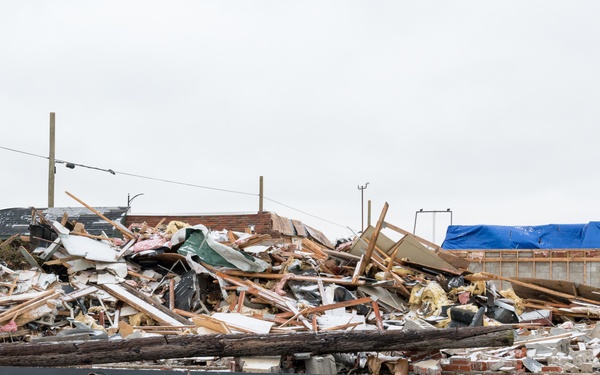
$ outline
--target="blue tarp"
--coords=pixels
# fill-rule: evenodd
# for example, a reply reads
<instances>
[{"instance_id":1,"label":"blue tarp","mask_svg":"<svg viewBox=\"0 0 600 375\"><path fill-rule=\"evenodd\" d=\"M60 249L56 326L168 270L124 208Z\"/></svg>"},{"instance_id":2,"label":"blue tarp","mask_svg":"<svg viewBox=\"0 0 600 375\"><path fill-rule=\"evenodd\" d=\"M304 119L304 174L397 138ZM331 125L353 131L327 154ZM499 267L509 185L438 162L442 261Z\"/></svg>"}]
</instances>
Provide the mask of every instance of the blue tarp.
<instances>
[{"instance_id":1,"label":"blue tarp","mask_svg":"<svg viewBox=\"0 0 600 375\"><path fill-rule=\"evenodd\" d=\"M448 227L446 237L442 245L443 249L451 250L472 249L560 249L587 248L600 248L600 222L590 222L586 224L553 224L534 226L506 226L484 225L452 225Z\"/></svg>"}]
</instances>

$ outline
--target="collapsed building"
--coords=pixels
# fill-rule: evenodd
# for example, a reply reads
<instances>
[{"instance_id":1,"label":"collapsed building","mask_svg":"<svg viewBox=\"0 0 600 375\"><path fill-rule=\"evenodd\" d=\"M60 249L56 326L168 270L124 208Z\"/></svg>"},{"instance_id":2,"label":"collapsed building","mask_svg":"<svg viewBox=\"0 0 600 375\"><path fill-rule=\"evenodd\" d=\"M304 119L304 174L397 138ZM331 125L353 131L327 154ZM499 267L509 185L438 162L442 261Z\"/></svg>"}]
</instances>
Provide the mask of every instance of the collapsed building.
<instances>
[{"instance_id":1,"label":"collapsed building","mask_svg":"<svg viewBox=\"0 0 600 375\"><path fill-rule=\"evenodd\" d=\"M600 291L592 286L564 282L560 286L534 279L513 278L488 272L472 272L473 259L448 251L385 221L386 203L376 224L357 236L332 243L316 229L268 212L222 217L128 217L126 208L94 208L72 195L85 208L53 209L20 209L0 217L0 226L20 229L0 243L0 253L5 263L0 265L0 366L76 366L134 368L176 368L263 373L274 372L325 374L350 373L432 374L470 372L591 372L599 368L600 333L594 322L600 318ZM498 288L498 281L509 283L511 288ZM400 236L397 241L388 232Z\"/></svg>"}]
</instances>

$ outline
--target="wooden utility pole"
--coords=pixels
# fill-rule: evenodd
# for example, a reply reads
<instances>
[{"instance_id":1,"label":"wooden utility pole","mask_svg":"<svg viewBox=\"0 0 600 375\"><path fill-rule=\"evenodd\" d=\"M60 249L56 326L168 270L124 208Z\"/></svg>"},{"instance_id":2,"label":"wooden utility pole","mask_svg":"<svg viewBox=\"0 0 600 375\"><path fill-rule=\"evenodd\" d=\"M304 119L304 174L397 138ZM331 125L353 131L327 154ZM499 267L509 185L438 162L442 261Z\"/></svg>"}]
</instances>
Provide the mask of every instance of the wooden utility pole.
<instances>
[{"instance_id":1,"label":"wooden utility pole","mask_svg":"<svg viewBox=\"0 0 600 375\"><path fill-rule=\"evenodd\" d=\"M281 334L220 334L161 336L122 340L100 340L30 343L4 344L0 345L0 366L71 366L107 363L210 356L226 357L235 356L288 355L298 353L308 353L315 354L396 351L427 351L440 349L512 346L514 340L514 332L511 326L487 326L425 330L343 331L302 332Z\"/></svg>"},{"instance_id":2,"label":"wooden utility pole","mask_svg":"<svg viewBox=\"0 0 600 375\"><path fill-rule=\"evenodd\" d=\"M50 123L49 146L49 164L48 187L48 208L54 207L54 196L55 174L55 113L50 111Z\"/></svg>"},{"instance_id":3,"label":"wooden utility pole","mask_svg":"<svg viewBox=\"0 0 600 375\"><path fill-rule=\"evenodd\" d=\"M259 183L259 213L262 212L263 212L263 201L264 197L263 190L263 176L260 176Z\"/></svg>"}]
</instances>

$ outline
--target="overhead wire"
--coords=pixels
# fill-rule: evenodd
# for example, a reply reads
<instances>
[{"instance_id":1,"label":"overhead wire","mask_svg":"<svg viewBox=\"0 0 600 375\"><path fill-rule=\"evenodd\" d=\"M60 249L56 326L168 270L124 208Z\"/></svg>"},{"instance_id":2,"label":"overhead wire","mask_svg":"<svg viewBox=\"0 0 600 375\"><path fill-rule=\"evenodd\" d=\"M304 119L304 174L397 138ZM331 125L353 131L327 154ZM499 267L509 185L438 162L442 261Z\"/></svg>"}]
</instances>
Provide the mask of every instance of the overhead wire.
<instances>
[{"instance_id":1,"label":"overhead wire","mask_svg":"<svg viewBox=\"0 0 600 375\"><path fill-rule=\"evenodd\" d=\"M159 178L118 171L91 166L83 164L64 161L65 160L55 159L56 164L57 163L65 164L68 168L74 168L75 166L107 172L113 175L119 174L127 176L162 182L211 190L253 196L259 196L259 194L233 190L194 184ZM263 196L264 199L290 209L323 221L343 228L348 228L348 227L309 213L267 197ZM6 147L0 146L1 149L49 160L48 156L41 155L19 150Z\"/></svg>"},{"instance_id":2,"label":"overhead wire","mask_svg":"<svg viewBox=\"0 0 600 375\"><path fill-rule=\"evenodd\" d=\"M232 193L247 195L258 196L258 194L254 193L245 192L226 189L206 186L176 181L159 178L152 177L139 175L125 172L116 171L117 174L126 175L128 176L140 178L157 181L169 183L180 185L193 187L206 189L225 192Z\"/></svg>"}]
</instances>

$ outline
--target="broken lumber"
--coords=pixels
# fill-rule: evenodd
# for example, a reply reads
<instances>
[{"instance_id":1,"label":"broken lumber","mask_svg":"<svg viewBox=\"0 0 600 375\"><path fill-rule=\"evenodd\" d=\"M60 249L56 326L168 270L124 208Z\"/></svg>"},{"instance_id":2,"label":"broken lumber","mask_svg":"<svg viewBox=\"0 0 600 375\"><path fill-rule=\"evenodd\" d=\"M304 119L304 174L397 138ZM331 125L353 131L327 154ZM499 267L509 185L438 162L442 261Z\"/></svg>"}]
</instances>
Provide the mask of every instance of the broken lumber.
<instances>
[{"instance_id":1,"label":"broken lumber","mask_svg":"<svg viewBox=\"0 0 600 375\"><path fill-rule=\"evenodd\" d=\"M65 191L66 194L100 217L101 218L106 221L112 225L124 235L130 239L134 239L136 237L129 230L125 228L121 225L111 220L98 211L75 196L67 191Z\"/></svg>"},{"instance_id":2,"label":"broken lumber","mask_svg":"<svg viewBox=\"0 0 600 375\"><path fill-rule=\"evenodd\" d=\"M367 351L388 351L433 350L451 348L466 348L511 346L514 340L513 328L500 326L488 327L468 327L437 330L398 330L378 331L304 332L280 334L231 334L164 336L122 340L97 340L83 341L0 344L0 366L69 366L136 361L205 356L259 356L268 353L272 355L282 355L298 353L324 354L335 353L349 353Z\"/></svg>"},{"instance_id":3,"label":"broken lumber","mask_svg":"<svg viewBox=\"0 0 600 375\"><path fill-rule=\"evenodd\" d=\"M358 275L364 274L365 269L367 265L371 262L371 257L375 248L378 236L380 232L383 227L385 217L389 206L387 202L385 203L375 228L375 231L371 238L371 241L368 246L366 252L364 262L360 264ZM352 280L357 281L358 277Z\"/></svg>"}]
</instances>

